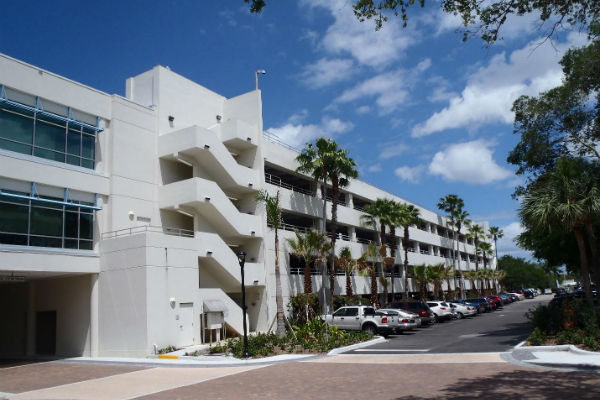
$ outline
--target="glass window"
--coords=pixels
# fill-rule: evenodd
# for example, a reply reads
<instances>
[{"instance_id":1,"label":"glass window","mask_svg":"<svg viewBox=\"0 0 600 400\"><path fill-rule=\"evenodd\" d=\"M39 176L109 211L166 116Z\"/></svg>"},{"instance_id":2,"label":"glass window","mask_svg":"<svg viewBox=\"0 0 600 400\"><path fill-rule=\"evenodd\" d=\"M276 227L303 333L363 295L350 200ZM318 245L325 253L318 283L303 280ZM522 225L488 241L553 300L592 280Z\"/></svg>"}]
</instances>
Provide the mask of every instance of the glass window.
<instances>
[{"instance_id":1,"label":"glass window","mask_svg":"<svg viewBox=\"0 0 600 400\"><path fill-rule=\"evenodd\" d=\"M31 212L31 224L30 233L32 234L48 236L57 236L62 237L63 212L60 210L37 207L32 207Z\"/></svg>"},{"instance_id":2,"label":"glass window","mask_svg":"<svg viewBox=\"0 0 600 400\"><path fill-rule=\"evenodd\" d=\"M36 122L35 129L35 146L58 151L63 152L65 151L65 145L66 125L65 123L46 116L39 116Z\"/></svg>"},{"instance_id":3,"label":"glass window","mask_svg":"<svg viewBox=\"0 0 600 400\"><path fill-rule=\"evenodd\" d=\"M345 316L347 311L347 309L345 308L338 310L334 313L334 316L338 317Z\"/></svg>"},{"instance_id":4,"label":"glass window","mask_svg":"<svg viewBox=\"0 0 600 400\"><path fill-rule=\"evenodd\" d=\"M94 169L95 165L95 144L96 132L94 128L83 127L76 123L68 123L59 117L40 112L36 113L17 107L6 104L0 104L0 148L68 164Z\"/></svg>"},{"instance_id":5,"label":"glass window","mask_svg":"<svg viewBox=\"0 0 600 400\"><path fill-rule=\"evenodd\" d=\"M26 234L28 229L28 217L29 207L26 205L9 203L5 202L0 202L0 232L22 233Z\"/></svg>"},{"instance_id":6,"label":"glass window","mask_svg":"<svg viewBox=\"0 0 600 400\"><path fill-rule=\"evenodd\" d=\"M93 250L94 215L92 210L76 206L69 206L58 203L51 203L39 200L13 198L5 195L0 195L0 243L16 245L65 248ZM24 193L3 190L3 193L28 195ZM40 196L45 199L59 201L63 200L52 197Z\"/></svg>"},{"instance_id":7,"label":"glass window","mask_svg":"<svg viewBox=\"0 0 600 400\"><path fill-rule=\"evenodd\" d=\"M0 107L0 137L14 141L28 144L32 144L33 136L33 125L34 127L33 113L16 109L16 108L7 105Z\"/></svg>"},{"instance_id":8,"label":"glass window","mask_svg":"<svg viewBox=\"0 0 600 400\"><path fill-rule=\"evenodd\" d=\"M358 314L358 308L352 307L354 308L347 308L347 311L346 316L357 316Z\"/></svg>"},{"instance_id":9,"label":"glass window","mask_svg":"<svg viewBox=\"0 0 600 400\"><path fill-rule=\"evenodd\" d=\"M82 157L84 157L90 159L94 159L95 155L95 136L86 134L82 134L82 149L81 153Z\"/></svg>"}]
</instances>

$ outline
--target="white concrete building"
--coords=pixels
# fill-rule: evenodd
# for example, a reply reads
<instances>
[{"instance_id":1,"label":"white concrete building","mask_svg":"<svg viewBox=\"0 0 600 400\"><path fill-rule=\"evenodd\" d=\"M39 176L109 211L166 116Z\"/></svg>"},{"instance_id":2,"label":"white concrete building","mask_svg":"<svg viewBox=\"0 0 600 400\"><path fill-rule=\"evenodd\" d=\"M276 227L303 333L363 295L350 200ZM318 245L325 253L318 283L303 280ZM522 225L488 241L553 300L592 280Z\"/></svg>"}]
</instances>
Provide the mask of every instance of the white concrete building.
<instances>
[{"instance_id":1,"label":"white concrete building","mask_svg":"<svg viewBox=\"0 0 600 400\"><path fill-rule=\"evenodd\" d=\"M105 93L0 54L0 311L4 327L0 331L0 357L31 355L139 356L152 353L158 348L197 344L223 334L242 331L241 278L236 251L243 250L247 253L245 269L249 327L251 331L266 331L275 315L273 231L267 227L263 209L254 200L258 190L265 189L272 194L280 190L285 226L280 236L291 237L295 228L318 227L322 202L311 179L294 172L296 152L263 132L261 93L256 90L228 99L160 66L126 81L126 98ZM361 208L378 197L399 198L357 179L344 191L339 208L338 246L350 246L355 257L361 255L374 233L360 226ZM424 225L410 230L411 242L410 264L450 262L450 240L443 216L421 208ZM302 291L303 272L291 259L282 239L282 276L285 298ZM461 236L461 269L474 269L474 247ZM356 293L369 294L369 278L353 276ZM335 294L343 293L345 285L343 276L338 276ZM403 290L399 275L393 280L396 293ZM318 289L320 280L313 276L313 287ZM404 262L400 251L396 263Z\"/></svg>"}]
</instances>

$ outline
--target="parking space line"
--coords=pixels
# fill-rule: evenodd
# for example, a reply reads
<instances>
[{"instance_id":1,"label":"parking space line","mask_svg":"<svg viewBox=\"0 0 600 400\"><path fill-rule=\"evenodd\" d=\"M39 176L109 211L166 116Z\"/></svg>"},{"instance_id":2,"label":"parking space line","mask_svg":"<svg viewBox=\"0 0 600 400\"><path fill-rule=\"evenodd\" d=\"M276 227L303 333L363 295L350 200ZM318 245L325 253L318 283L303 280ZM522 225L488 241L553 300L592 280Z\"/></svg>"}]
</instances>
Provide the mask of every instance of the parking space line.
<instances>
[{"instance_id":1,"label":"parking space line","mask_svg":"<svg viewBox=\"0 0 600 400\"><path fill-rule=\"evenodd\" d=\"M358 349L353 351L357 352L426 352L432 350L430 349Z\"/></svg>"}]
</instances>

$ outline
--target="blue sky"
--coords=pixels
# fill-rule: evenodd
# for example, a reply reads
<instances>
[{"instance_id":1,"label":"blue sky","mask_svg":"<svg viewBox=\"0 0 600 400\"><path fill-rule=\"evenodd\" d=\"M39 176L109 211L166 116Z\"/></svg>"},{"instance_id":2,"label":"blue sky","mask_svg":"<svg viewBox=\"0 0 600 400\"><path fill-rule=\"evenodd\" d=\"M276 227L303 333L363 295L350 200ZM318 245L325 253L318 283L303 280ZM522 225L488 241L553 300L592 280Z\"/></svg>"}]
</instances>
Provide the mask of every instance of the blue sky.
<instances>
[{"instance_id":1,"label":"blue sky","mask_svg":"<svg viewBox=\"0 0 600 400\"><path fill-rule=\"evenodd\" d=\"M500 251L524 256L510 241L520 230L516 212L518 205L510 196L519 180L505 161L508 153L519 139L512 132L511 103L521 94L534 95L561 83L561 72L558 61L567 47L583 44L586 36L574 33L558 35L553 41L542 41L535 16L510 19L501 34L504 39L488 49L477 37L463 44L457 18L443 14L434 0L424 9L412 9L406 30L393 18L377 33L372 22L359 23L354 17L349 0L270 0L261 15L251 15L242 0L202 1L60 1L50 2L5 2L0 20L0 52L110 93L124 94L125 80L160 63L228 98L253 89L255 69L267 69L262 79L264 128L295 147L322 135L332 137L348 150L360 167L360 178L435 211L438 199L451 192L462 197L473 220L485 220L504 229L506 236L499 244Z\"/></svg>"}]
</instances>

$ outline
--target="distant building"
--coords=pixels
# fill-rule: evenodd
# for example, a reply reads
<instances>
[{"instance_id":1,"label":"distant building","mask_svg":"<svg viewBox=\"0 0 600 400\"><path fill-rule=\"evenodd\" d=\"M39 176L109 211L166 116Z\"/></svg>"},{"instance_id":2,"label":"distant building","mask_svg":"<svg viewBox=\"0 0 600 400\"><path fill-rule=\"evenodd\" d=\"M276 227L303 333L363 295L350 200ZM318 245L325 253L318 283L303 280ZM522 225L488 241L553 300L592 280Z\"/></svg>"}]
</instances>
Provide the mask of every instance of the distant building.
<instances>
[{"instance_id":1,"label":"distant building","mask_svg":"<svg viewBox=\"0 0 600 400\"><path fill-rule=\"evenodd\" d=\"M126 81L126 98L105 93L0 54L0 311L4 321L0 334L0 357L42 354L65 356L142 356L169 345L182 346L197 344L242 331L240 272L236 251L247 252L245 274L250 331L267 331L275 316L274 235L254 197L259 189L281 194L284 224L281 234L281 260L284 300L303 290L303 270L298 260L289 255L284 239L293 236L293 230L319 228L322 201L313 180L296 172L295 151L263 131L261 93L257 90L228 99L160 66ZM338 211L338 247L349 246L356 257L361 255L374 232L360 225L364 206L380 196L406 201L357 179L343 190ZM451 241L444 217L420 207L424 223L410 230L410 264L451 264ZM461 235L459 264L462 270L475 268L474 246ZM356 294L370 293L369 277L352 276ZM396 294L404 290L399 268L393 283ZM344 276L337 276L336 295L345 292ZM313 276L313 287L318 290L321 276ZM397 252L396 264L403 263L403 252Z\"/></svg>"}]
</instances>

